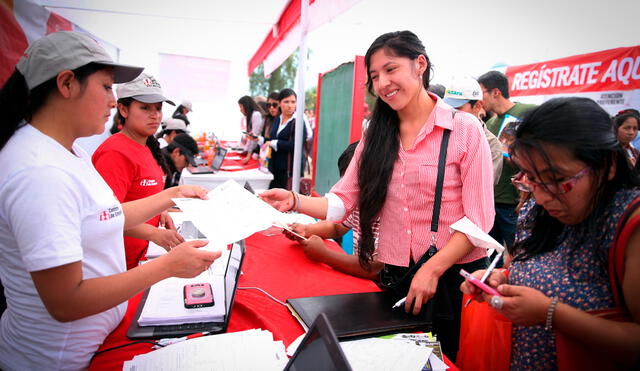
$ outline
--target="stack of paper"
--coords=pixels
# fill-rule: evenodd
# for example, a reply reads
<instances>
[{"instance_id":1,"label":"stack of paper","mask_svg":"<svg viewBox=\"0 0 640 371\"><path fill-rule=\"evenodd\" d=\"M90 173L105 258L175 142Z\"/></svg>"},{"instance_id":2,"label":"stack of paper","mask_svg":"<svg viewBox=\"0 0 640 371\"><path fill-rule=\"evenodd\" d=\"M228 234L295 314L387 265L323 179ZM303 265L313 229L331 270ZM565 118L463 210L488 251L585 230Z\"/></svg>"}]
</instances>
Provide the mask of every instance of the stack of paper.
<instances>
[{"instance_id":1,"label":"stack of paper","mask_svg":"<svg viewBox=\"0 0 640 371\"><path fill-rule=\"evenodd\" d=\"M123 370L132 371L215 370L274 370L281 371L287 363L283 342L279 341L274 341L271 332L255 329L239 332L201 337L170 345L164 348L145 354L136 356L131 360L124 363Z\"/></svg>"},{"instance_id":2,"label":"stack of paper","mask_svg":"<svg viewBox=\"0 0 640 371\"><path fill-rule=\"evenodd\" d=\"M159 282L151 286L149 294L138 321L139 326L149 326L204 322L222 322L226 313L225 301L224 276L215 274L213 264L210 268L194 278L187 279L181 278L169 278ZM184 285L192 283L204 283L202 282L210 283L212 288L214 301L214 306L201 308L185 308L184 304L183 289Z\"/></svg>"},{"instance_id":3,"label":"stack of paper","mask_svg":"<svg viewBox=\"0 0 640 371\"><path fill-rule=\"evenodd\" d=\"M412 370L419 371L425 369L436 371L447 370L448 366L436 355L432 346L438 344L429 334L394 334L396 335L341 342L340 344L346 357L354 371L365 370L369 371L384 370Z\"/></svg>"}]
</instances>

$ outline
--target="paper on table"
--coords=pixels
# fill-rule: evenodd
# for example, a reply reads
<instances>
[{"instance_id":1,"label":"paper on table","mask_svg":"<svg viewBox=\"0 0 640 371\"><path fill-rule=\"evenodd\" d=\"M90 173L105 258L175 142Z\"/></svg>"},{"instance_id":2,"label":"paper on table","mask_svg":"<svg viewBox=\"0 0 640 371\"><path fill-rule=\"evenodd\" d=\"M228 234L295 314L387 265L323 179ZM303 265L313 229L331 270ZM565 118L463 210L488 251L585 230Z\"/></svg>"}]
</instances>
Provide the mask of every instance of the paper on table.
<instances>
[{"instance_id":1,"label":"paper on table","mask_svg":"<svg viewBox=\"0 0 640 371\"><path fill-rule=\"evenodd\" d=\"M464 233L474 246L487 249L491 253L493 249L497 250L499 252L504 252L504 246L499 243L489 235L483 231L481 229L465 216L461 219L450 226L451 231L458 231Z\"/></svg>"},{"instance_id":2,"label":"paper on table","mask_svg":"<svg viewBox=\"0 0 640 371\"><path fill-rule=\"evenodd\" d=\"M170 345L152 352L135 356L132 360L124 362L123 370L128 371L215 370L282 370L286 364L287 360L282 341L273 341L273 335L268 331L254 329L244 331L196 338Z\"/></svg>"},{"instance_id":3,"label":"paper on table","mask_svg":"<svg viewBox=\"0 0 640 371\"><path fill-rule=\"evenodd\" d=\"M422 370L432 352L431 348L419 346L407 341L408 342L374 338L344 342L340 343L346 357L354 371L365 370L369 371L386 370Z\"/></svg>"},{"instance_id":4,"label":"paper on table","mask_svg":"<svg viewBox=\"0 0 640 371\"><path fill-rule=\"evenodd\" d=\"M245 238L256 232L269 228L273 223L278 222L282 223L282 214L234 181L230 179L208 193L208 200L182 198L173 200L180 209L186 214L186 218L192 221L200 231L206 235L207 239L218 243L229 244Z\"/></svg>"},{"instance_id":5,"label":"paper on table","mask_svg":"<svg viewBox=\"0 0 640 371\"><path fill-rule=\"evenodd\" d=\"M204 322L222 322L226 313L225 302L224 277L220 275L215 275L211 268L210 268L194 278L187 279L174 277L163 280L151 286L150 291L145 304L138 320L139 326L149 326ZM184 285L192 283L204 283L202 282L210 283L212 288L214 301L214 306L201 308L184 308L183 289Z\"/></svg>"}]
</instances>

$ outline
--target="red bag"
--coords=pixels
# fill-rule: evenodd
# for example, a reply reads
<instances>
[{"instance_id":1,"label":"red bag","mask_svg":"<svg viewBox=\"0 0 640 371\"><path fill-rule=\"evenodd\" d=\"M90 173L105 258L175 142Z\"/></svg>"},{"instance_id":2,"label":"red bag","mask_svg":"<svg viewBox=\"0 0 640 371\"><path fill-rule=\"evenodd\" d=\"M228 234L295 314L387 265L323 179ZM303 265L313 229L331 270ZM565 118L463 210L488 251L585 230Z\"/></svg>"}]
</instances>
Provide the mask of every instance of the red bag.
<instances>
[{"instance_id":1,"label":"red bag","mask_svg":"<svg viewBox=\"0 0 640 371\"><path fill-rule=\"evenodd\" d=\"M512 322L503 315L492 308L486 303L472 300L468 306L462 308L459 349L456 362L456 366L462 370L485 371L500 371L509 369L511 352L511 332ZM470 295L463 295L463 303L469 299Z\"/></svg>"},{"instance_id":2,"label":"red bag","mask_svg":"<svg viewBox=\"0 0 640 371\"><path fill-rule=\"evenodd\" d=\"M624 276L625 263L624 259L625 249L632 234L640 225L640 215L630 217L640 205L640 198L633 201L625 211L618 224L612 246L609 251L609 276L612 289L615 308L593 311L589 313L606 319L625 322L632 321L625 305L622 287L622 283ZM613 370L617 369L616 365L611 361L607 354L590 348L572 338L565 335L561 332L556 331L557 366L560 371L573 371L590 369L605 370Z\"/></svg>"}]
</instances>

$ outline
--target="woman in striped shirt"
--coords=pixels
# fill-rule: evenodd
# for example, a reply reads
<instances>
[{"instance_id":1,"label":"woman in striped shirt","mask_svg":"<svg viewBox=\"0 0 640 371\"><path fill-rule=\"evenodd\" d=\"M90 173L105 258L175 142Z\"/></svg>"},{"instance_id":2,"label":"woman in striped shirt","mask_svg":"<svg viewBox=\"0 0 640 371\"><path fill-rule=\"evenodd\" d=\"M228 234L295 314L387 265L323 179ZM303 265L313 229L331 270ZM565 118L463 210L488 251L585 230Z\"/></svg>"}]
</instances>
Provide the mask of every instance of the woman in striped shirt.
<instances>
[{"instance_id":1,"label":"woman in striped shirt","mask_svg":"<svg viewBox=\"0 0 640 371\"><path fill-rule=\"evenodd\" d=\"M360 240L359 259L362 267L372 267L374 247L372 226L376 218L380 219L379 234L376 259L384 265L406 267L418 261L434 241L438 252L417 271L408 290L405 310L418 314L425 303L434 296L440 279L450 298L454 321L437 321L435 330L447 356L456 359L461 301L459 268L467 270L486 265L486 252L473 246L463 233L449 231L449 225L466 216L486 232L491 228L494 215L493 200L493 172L489 147L475 118L465 112L456 112L435 95L427 92L431 67L423 45L416 35L408 31L385 33L376 39L365 55L368 80L368 90L378 96L369 127L345 175L324 198L305 197L283 190L271 190L262 194L262 198L280 210L297 210L319 218L337 221L345 220L356 207L360 212ZM436 234L430 231L434 203L440 146L445 128L451 131L447 153L439 225Z\"/></svg>"}]
</instances>

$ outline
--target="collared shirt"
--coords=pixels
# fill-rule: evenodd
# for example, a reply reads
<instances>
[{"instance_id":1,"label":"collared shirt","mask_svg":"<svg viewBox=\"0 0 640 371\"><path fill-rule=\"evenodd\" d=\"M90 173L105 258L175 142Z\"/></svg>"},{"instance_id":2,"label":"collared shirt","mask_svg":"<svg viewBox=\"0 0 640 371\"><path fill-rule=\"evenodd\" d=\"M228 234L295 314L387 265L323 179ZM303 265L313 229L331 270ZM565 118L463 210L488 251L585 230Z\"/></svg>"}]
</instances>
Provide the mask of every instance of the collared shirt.
<instances>
[{"instance_id":1,"label":"collared shirt","mask_svg":"<svg viewBox=\"0 0 640 371\"><path fill-rule=\"evenodd\" d=\"M436 243L438 249L444 247L452 235L449 226L465 216L487 233L494 221L493 172L489 146L475 118L469 114L459 111L452 118L452 108L434 95L429 95L436 102L435 107L417 136L412 148L404 149L401 144L388 187L387 198L379 215L380 219L378 246L378 260L384 263L407 267L410 260L417 261L429 247L432 234L430 230L434 203L439 151L444 129L451 129L446 162L441 208ZM357 204L359 195L358 178L358 168L365 138L360 143L345 174L331 190L327 219L340 220L349 215ZM485 249L475 248L457 263L466 263L486 256Z\"/></svg>"}]
</instances>

